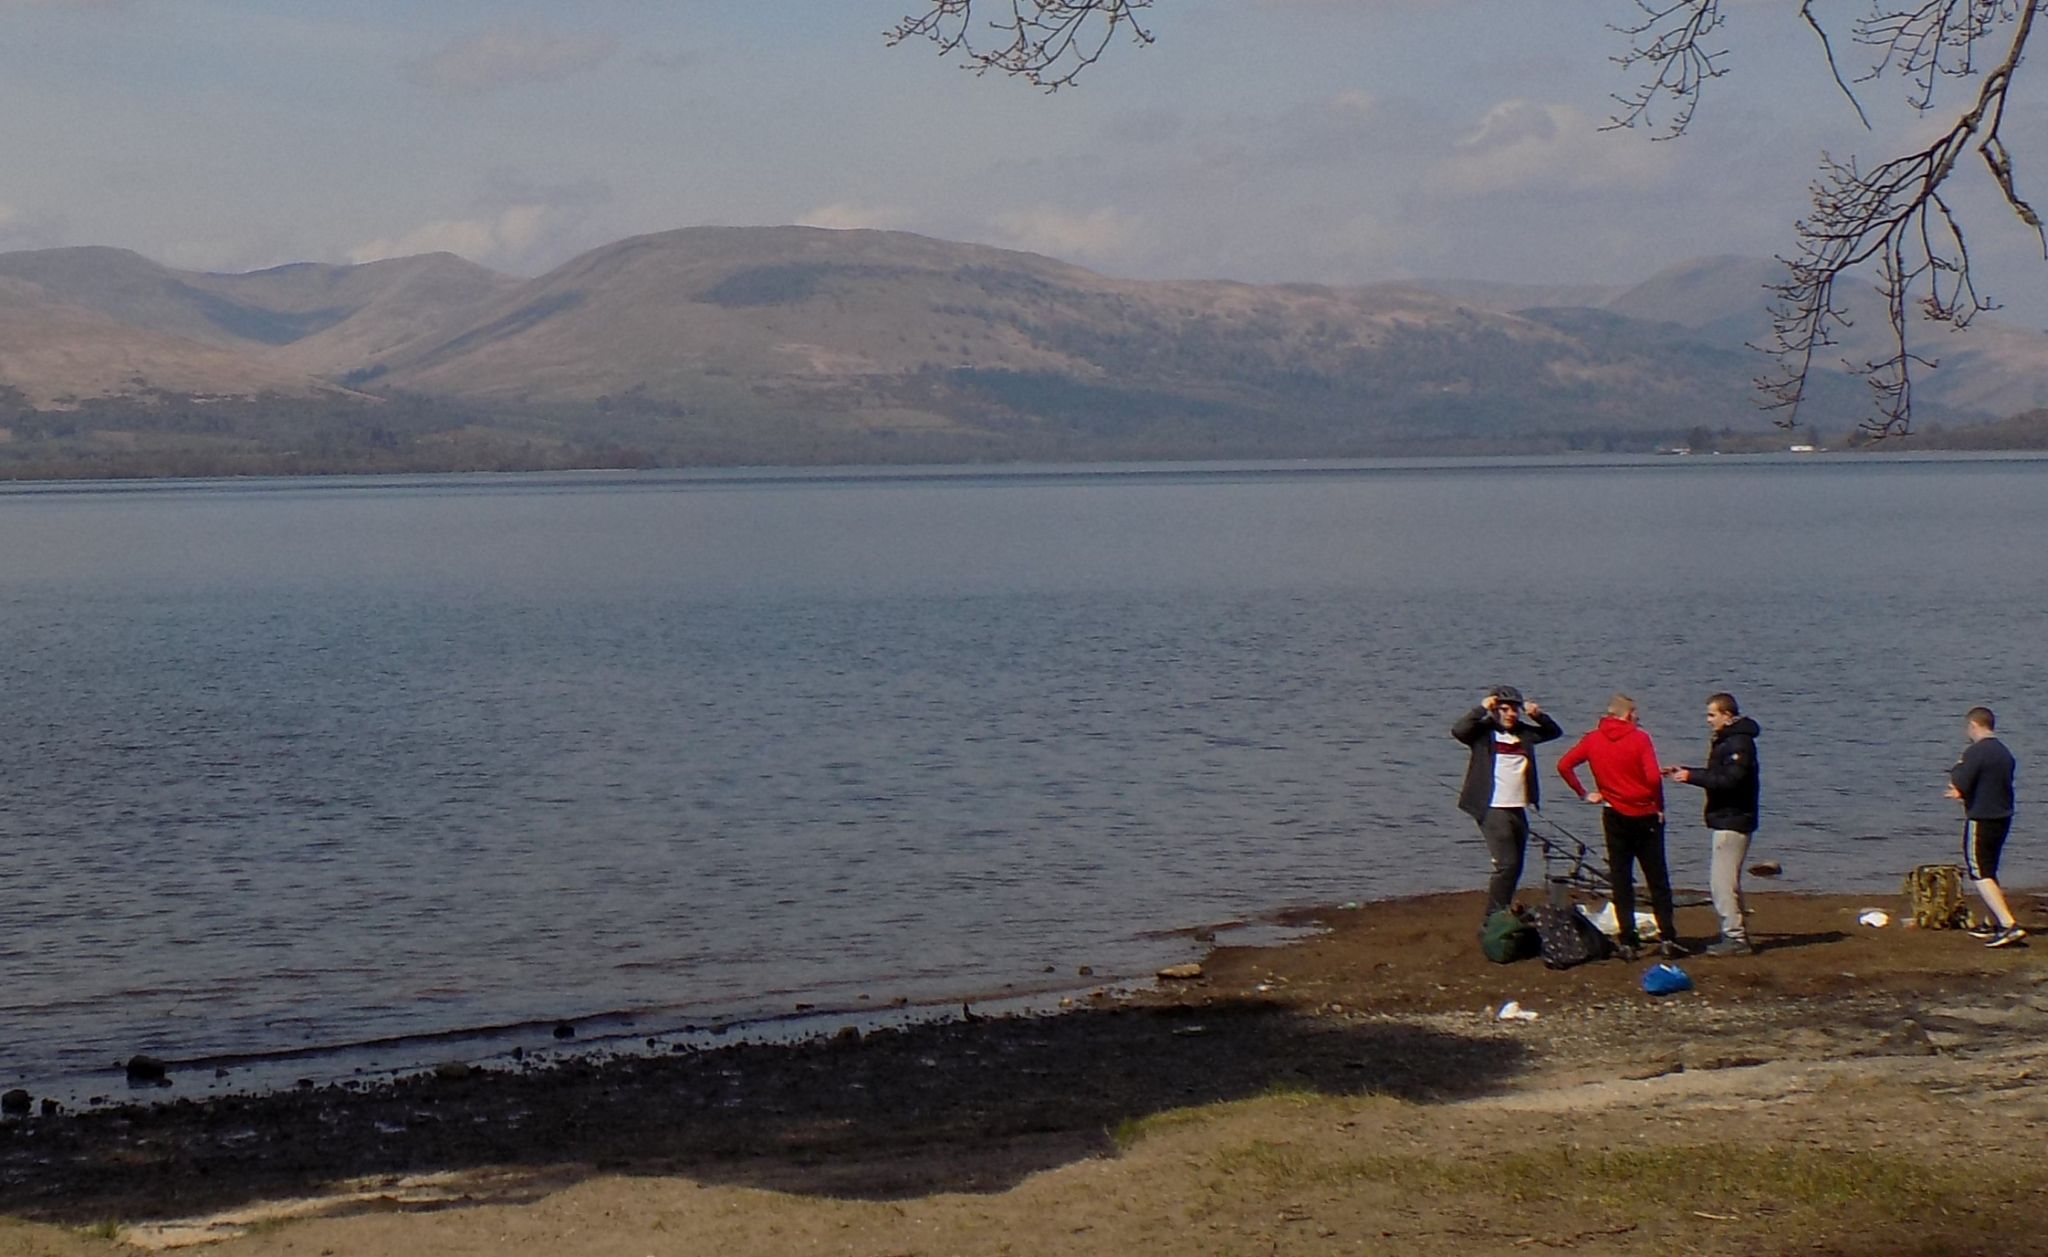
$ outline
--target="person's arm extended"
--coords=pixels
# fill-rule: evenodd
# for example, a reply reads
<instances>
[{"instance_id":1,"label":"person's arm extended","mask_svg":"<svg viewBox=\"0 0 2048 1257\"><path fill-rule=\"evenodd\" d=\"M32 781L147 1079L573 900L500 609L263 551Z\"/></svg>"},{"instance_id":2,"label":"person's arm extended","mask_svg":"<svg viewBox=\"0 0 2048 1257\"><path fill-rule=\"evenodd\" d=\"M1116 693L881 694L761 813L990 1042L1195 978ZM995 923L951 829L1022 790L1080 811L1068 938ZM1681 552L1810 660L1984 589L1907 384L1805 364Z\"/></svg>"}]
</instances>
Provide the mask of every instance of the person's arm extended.
<instances>
[{"instance_id":1,"label":"person's arm extended","mask_svg":"<svg viewBox=\"0 0 2048 1257\"><path fill-rule=\"evenodd\" d=\"M1687 780L1692 784L1711 789L1724 789L1742 784L1754 770L1754 744L1749 738L1731 738L1716 748L1705 768L1689 768Z\"/></svg>"},{"instance_id":2,"label":"person's arm extended","mask_svg":"<svg viewBox=\"0 0 2048 1257\"><path fill-rule=\"evenodd\" d=\"M1956 760L1956 768L1948 769L1948 782L1966 794L1976 787L1976 780L1985 770L1985 764L1978 756L1971 753L1975 748L1973 744L1969 751L1962 752L1962 760Z\"/></svg>"},{"instance_id":3,"label":"person's arm extended","mask_svg":"<svg viewBox=\"0 0 2048 1257\"><path fill-rule=\"evenodd\" d=\"M1562 737L1564 732L1559 724L1544 711L1532 704L1526 710L1528 717L1534 722L1535 730L1530 740L1537 743L1547 742Z\"/></svg>"},{"instance_id":4,"label":"person's arm extended","mask_svg":"<svg viewBox=\"0 0 2048 1257\"><path fill-rule=\"evenodd\" d=\"M1642 750L1639 767L1654 787L1656 810L1660 816L1665 812L1666 808L1661 771L1653 742L1646 734L1642 741Z\"/></svg>"},{"instance_id":5,"label":"person's arm extended","mask_svg":"<svg viewBox=\"0 0 2048 1257\"><path fill-rule=\"evenodd\" d=\"M1983 769L1982 758L1973 753L1976 748L1974 743L1951 769L1949 776L1952 789L1951 797L1967 801L1973 796Z\"/></svg>"},{"instance_id":6,"label":"person's arm extended","mask_svg":"<svg viewBox=\"0 0 2048 1257\"><path fill-rule=\"evenodd\" d=\"M1462 743L1470 745L1478 741L1483 731L1487 730L1492 712L1483 706L1473 708L1458 719L1451 728L1451 736Z\"/></svg>"},{"instance_id":7,"label":"person's arm extended","mask_svg":"<svg viewBox=\"0 0 2048 1257\"><path fill-rule=\"evenodd\" d=\"M1560 757L1556 765L1557 771L1576 795L1583 800L1588 799L1588 793L1581 783L1576 771L1579 766L1587 762L1586 740L1582 739Z\"/></svg>"}]
</instances>

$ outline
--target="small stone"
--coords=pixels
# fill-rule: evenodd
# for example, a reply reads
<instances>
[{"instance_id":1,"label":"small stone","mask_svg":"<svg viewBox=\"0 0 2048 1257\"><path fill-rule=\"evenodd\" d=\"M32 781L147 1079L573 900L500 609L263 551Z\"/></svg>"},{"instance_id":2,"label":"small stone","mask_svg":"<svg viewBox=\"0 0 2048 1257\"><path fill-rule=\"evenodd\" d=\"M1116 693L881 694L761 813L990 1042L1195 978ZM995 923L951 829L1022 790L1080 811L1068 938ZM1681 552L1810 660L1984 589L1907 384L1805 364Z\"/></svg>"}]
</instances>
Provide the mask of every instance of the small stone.
<instances>
[{"instance_id":1,"label":"small stone","mask_svg":"<svg viewBox=\"0 0 2048 1257\"><path fill-rule=\"evenodd\" d=\"M1157 976L1162 979L1171 980L1192 980L1202 978L1204 971L1199 963L1189 962L1165 967L1158 971Z\"/></svg>"},{"instance_id":2,"label":"small stone","mask_svg":"<svg viewBox=\"0 0 2048 1257\"><path fill-rule=\"evenodd\" d=\"M510 1056L514 1061L523 1061L526 1055L526 1049L522 1046L515 1046L511 1049Z\"/></svg>"},{"instance_id":3,"label":"small stone","mask_svg":"<svg viewBox=\"0 0 2048 1257\"><path fill-rule=\"evenodd\" d=\"M459 1081L467 1079L475 1072L472 1066L465 1062L457 1061L445 1061L435 1065L433 1071L435 1077L445 1081Z\"/></svg>"},{"instance_id":4,"label":"small stone","mask_svg":"<svg viewBox=\"0 0 2048 1257\"><path fill-rule=\"evenodd\" d=\"M1082 965L1077 970L1077 976L1089 977L1094 975L1095 971L1093 967L1088 965Z\"/></svg>"},{"instance_id":5,"label":"small stone","mask_svg":"<svg viewBox=\"0 0 2048 1257\"><path fill-rule=\"evenodd\" d=\"M0 1114L11 1116L24 1116L30 1113L32 1098L28 1091L21 1089L12 1089L0 1096Z\"/></svg>"},{"instance_id":6,"label":"small stone","mask_svg":"<svg viewBox=\"0 0 2048 1257\"><path fill-rule=\"evenodd\" d=\"M44 1098L41 1103L41 1114L45 1117L53 1117L59 1115L62 1111L62 1106L60 1102L51 1098Z\"/></svg>"},{"instance_id":7,"label":"small stone","mask_svg":"<svg viewBox=\"0 0 2048 1257\"><path fill-rule=\"evenodd\" d=\"M1886 1034L1880 1042L1880 1046L1889 1052L1908 1055L1936 1055L1939 1050L1924 1027L1914 1018L1906 1018L1892 1031Z\"/></svg>"},{"instance_id":8,"label":"small stone","mask_svg":"<svg viewBox=\"0 0 2048 1257\"><path fill-rule=\"evenodd\" d=\"M1782 865L1776 861L1762 861L1750 866L1748 871L1755 876L1767 878L1776 877L1783 873Z\"/></svg>"},{"instance_id":9,"label":"small stone","mask_svg":"<svg viewBox=\"0 0 2048 1257\"><path fill-rule=\"evenodd\" d=\"M558 1040L567 1040L575 1037L577 1032L572 1023L563 1022L556 1025L553 1030L553 1037Z\"/></svg>"},{"instance_id":10,"label":"small stone","mask_svg":"<svg viewBox=\"0 0 2048 1257\"><path fill-rule=\"evenodd\" d=\"M861 1039L861 1032L856 1026L849 1025L841 1027L834 1035L832 1041L835 1045L844 1046L850 1046L857 1045Z\"/></svg>"},{"instance_id":11,"label":"small stone","mask_svg":"<svg viewBox=\"0 0 2048 1257\"><path fill-rule=\"evenodd\" d=\"M127 1080L132 1083L160 1083L167 1080L167 1067L164 1062L150 1056L138 1054L130 1058L126 1063L125 1068Z\"/></svg>"}]
</instances>

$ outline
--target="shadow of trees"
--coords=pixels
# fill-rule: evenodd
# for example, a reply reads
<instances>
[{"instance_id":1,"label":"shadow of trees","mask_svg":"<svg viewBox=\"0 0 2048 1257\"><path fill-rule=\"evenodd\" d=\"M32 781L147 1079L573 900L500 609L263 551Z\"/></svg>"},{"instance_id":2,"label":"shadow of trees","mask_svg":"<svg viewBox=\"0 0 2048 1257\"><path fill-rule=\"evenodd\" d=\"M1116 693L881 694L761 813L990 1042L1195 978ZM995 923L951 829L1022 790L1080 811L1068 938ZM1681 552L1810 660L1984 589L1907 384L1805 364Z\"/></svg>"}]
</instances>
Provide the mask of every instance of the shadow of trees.
<instances>
[{"instance_id":1,"label":"shadow of trees","mask_svg":"<svg viewBox=\"0 0 2048 1257\"><path fill-rule=\"evenodd\" d=\"M1199 1007L1093 1009L1057 1016L947 1022L819 1043L731 1046L658 1058L564 1063L525 1072L418 1078L371 1090L345 1087L114 1110L0 1128L0 1212L58 1223L192 1216L259 1200L313 1193L337 1179L499 1168L540 1170L549 1190L593 1173L682 1174L699 1181L836 1197L890 1199L940 1192L999 1192L1035 1172L1110 1151L1116 1125L1165 1110L1298 1088L1334 1096L1382 1094L1427 1104L1495 1090L1527 1063L1514 1040L1463 1036L1415 1024L1308 1016L1248 999Z\"/></svg>"}]
</instances>

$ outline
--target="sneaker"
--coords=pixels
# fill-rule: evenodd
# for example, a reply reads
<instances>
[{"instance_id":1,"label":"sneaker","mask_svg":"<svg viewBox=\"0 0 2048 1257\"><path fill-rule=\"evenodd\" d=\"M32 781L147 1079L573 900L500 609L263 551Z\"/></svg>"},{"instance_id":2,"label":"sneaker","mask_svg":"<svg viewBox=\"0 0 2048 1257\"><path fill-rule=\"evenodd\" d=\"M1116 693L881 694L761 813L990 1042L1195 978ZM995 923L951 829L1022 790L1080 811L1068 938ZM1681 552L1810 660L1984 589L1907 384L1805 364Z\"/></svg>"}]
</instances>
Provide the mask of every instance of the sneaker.
<instances>
[{"instance_id":1,"label":"sneaker","mask_svg":"<svg viewBox=\"0 0 2048 1257\"><path fill-rule=\"evenodd\" d=\"M2027 932L2016 924L2002 930L1985 945L1990 948L2003 948L2023 943L2027 936Z\"/></svg>"},{"instance_id":2,"label":"sneaker","mask_svg":"<svg viewBox=\"0 0 2048 1257\"><path fill-rule=\"evenodd\" d=\"M1666 940L1658 944L1657 949L1659 956L1665 960L1673 960L1685 958L1693 953L1681 943L1675 940Z\"/></svg>"},{"instance_id":3,"label":"sneaker","mask_svg":"<svg viewBox=\"0 0 2048 1257\"><path fill-rule=\"evenodd\" d=\"M1625 962L1635 962L1640 956L1642 950L1638 944L1619 942L1614 945L1614 952L1615 956Z\"/></svg>"},{"instance_id":4,"label":"sneaker","mask_svg":"<svg viewBox=\"0 0 2048 1257\"><path fill-rule=\"evenodd\" d=\"M1985 922L1971 926L1967 931L1969 935L1980 940L1988 940L1996 938L2004 929L1994 922Z\"/></svg>"},{"instance_id":5,"label":"sneaker","mask_svg":"<svg viewBox=\"0 0 2048 1257\"><path fill-rule=\"evenodd\" d=\"M1724 938L1706 948L1704 954L1711 957L1749 956L1756 954L1756 948L1744 938Z\"/></svg>"}]
</instances>

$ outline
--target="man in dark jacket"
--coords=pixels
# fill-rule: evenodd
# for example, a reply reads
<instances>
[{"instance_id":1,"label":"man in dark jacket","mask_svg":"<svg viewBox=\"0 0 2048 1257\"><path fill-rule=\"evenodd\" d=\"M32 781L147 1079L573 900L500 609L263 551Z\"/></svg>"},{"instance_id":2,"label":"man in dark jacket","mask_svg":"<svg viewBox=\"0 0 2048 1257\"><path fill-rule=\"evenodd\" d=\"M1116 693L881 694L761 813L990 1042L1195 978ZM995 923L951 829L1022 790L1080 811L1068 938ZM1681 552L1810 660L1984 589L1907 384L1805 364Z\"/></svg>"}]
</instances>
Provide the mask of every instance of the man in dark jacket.
<instances>
[{"instance_id":1,"label":"man in dark jacket","mask_svg":"<svg viewBox=\"0 0 2048 1257\"><path fill-rule=\"evenodd\" d=\"M1705 789L1704 821L1713 832L1711 868L1712 899L1721 923L1721 939L1706 950L1709 956L1750 955L1755 950L1748 937L1740 876L1759 820L1760 772L1755 741L1761 730L1754 720L1741 715L1735 697L1720 691L1707 699L1706 719L1712 733L1707 766L1669 769L1675 780Z\"/></svg>"},{"instance_id":2,"label":"man in dark jacket","mask_svg":"<svg viewBox=\"0 0 2048 1257\"><path fill-rule=\"evenodd\" d=\"M1535 702L1525 703L1521 692L1513 686L1498 686L1453 725L1451 735L1470 749L1470 758L1458 804L1461 810L1473 817L1486 844L1492 868L1487 915L1511 906L1523 867L1528 833L1527 809L1540 807L1540 786L1533 746L1561 737L1563 731Z\"/></svg>"},{"instance_id":3,"label":"man in dark jacket","mask_svg":"<svg viewBox=\"0 0 2048 1257\"><path fill-rule=\"evenodd\" d=\"M2015 810L2015 759L1995 733L1995 715L1989 708L1975 707L1966 715L1967 748L1951 772L1947 796L1962 803L1965 809L1964 855L1966 868L1984 902L1996 919L1997 929L1990 933L1987 946L1997 948L2015 945L2026 939L2026 931L2019 926L1997 879L2000 859Z\"/></svg>"}]
</instances>

